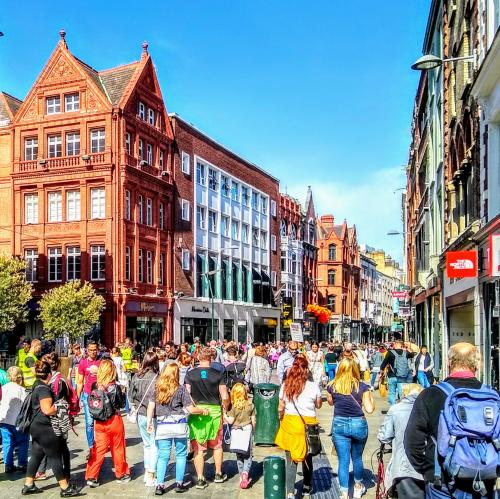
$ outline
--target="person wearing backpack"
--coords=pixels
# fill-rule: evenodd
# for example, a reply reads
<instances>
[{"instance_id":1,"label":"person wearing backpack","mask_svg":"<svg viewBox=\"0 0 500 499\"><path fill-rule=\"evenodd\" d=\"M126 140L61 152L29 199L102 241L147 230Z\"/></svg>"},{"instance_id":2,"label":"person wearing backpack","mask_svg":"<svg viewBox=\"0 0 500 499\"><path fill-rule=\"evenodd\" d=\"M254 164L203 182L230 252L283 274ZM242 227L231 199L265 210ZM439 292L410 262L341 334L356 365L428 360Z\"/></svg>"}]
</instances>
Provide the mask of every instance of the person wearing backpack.
<instances>
[{"instance_id":1,"label":"person wearing backpack","mask_svg":"<svg viewBox=\"0 0 500 499\"><path fill-rule=\"evenodd\" d=\"M425 389L415 401L405 433L404 441L405 451L410 462L417 472L422 474L426 483L426 499L443 498L472 499L480 498L496 499L495 485L498 472L497 466L500 461L500 397L497 391L481 383L476 377L480 365L481 357L479 351L474 345L467 343L458 343L450 347L448 354L448 376L443 382Z\"/></svg>"},{"instance_id":2,"label":"person wearing backpack","mask_svg":"<svg viewBox=\"0 0 500 499\"><path fill-rule=\"evenodd\" d=\"M238 359L238 351L235 346L231 346L227 348L228 359L225 364L225 373L226 385L229 390L237 383L246 384L244 379L245 377L246 363ZM213 368L213 362L212 365Z\"/></svg>"}]
</instances>

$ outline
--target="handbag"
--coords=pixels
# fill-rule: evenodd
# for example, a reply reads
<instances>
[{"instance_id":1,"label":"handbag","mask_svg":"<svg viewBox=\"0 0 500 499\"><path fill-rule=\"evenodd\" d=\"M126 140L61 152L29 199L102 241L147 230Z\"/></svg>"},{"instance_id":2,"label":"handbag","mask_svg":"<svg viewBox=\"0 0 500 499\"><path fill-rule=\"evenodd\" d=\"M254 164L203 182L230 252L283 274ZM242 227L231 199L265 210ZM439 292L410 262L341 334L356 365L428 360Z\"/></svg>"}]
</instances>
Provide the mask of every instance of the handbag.
<instances>
[{"instance_id":1,"label":"handbag","mask_svg":"<svg viewBox=\"0 0 500 499\"><path fill-rule=\"evenodd\" d=\"M252 425L248 425L244 427L232 427L230 435L230 452L234 452L238 454L249 455L250 453L250 445L252 433Z\"/></svg>"},{"instance_id":2,"label":"handbag","mask_svg":"<svg viewBox=\"0 0 500 499\"><path fill-rule=\"evenodd\" d=\"M231 427L232 426L227 423L223 423L222 447L224 452L229 452L230 450L231 438Z\"/></svg>"},{"instance_id":3,"label":"handbag","mask_svg":"<svg viewBox=\"0 0 500 499\"><path fill-rule=\"evenodd\" d=\"M188 434L188 424L186 415L169 415L169 416L156 417L156 427L155 440L159 440L171 438L187 438Z\"/></svg>"},{"instance_id":4,"label":"handbag","mask_svg":"<svg viewBox=\"0 0 500 499\"><path fill-rule=\"evenodd\" d=\"M153 383L156 379L158 375L155 375L149 384L137 408L131 404L131 408L129 412L126 416L128 422L129 422L136 425L138 417L138 412L144 401L147 394Z\"/></svg>"},{"instance_id":5,"label":"handbag","mask_svg":"<svg viewBox=\"0 0 500 499\"><path fill-rule=\"evenodd\" d=\"M306 454L313 456L319 455L322 451L322 446L320 438L320 434L319 430L320 428L318 423L312 424L306 424L302 416L298 410L294 400L291 400L294 406L296 411L300 417L304 426L305 431L306 447L307 449Z\"/></svg>"}]
</instances>

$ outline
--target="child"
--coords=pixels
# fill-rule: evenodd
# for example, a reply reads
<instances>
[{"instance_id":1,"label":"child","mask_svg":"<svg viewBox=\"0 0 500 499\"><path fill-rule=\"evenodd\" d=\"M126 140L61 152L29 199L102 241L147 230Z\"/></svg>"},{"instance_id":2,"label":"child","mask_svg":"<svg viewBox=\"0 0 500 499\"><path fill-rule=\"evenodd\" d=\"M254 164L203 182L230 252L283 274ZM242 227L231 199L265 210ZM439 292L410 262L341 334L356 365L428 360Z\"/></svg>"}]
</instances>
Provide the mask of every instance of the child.
<instances>
[{"instance_id":1,"label":"child","mask_svg":"<svg viewBox=\"0 0 500 499\"><path fill-rule=\"evenodd\" d=\"M240 428L244 428L248 429L249 425L251 430L249 448L248 454L236 453L238 470L240 474L240 489L246 489L250 483L249 474L252 462L252 451L253 441L252 437L256 422L255 409L253 403L249 401L247 391L245 385L241 383L236 383L231 390L231 401L232 405L230 410L225 415L225 419L227 423L231 424L233 429Z\"/></svg>"}]
</instances>

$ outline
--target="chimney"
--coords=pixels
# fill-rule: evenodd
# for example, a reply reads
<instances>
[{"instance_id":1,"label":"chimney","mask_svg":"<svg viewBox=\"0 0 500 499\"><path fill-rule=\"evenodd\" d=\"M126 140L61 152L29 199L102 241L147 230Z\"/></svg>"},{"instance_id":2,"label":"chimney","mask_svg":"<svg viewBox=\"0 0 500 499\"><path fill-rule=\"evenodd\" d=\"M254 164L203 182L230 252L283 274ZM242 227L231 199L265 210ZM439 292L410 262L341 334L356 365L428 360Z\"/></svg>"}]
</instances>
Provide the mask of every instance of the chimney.
<instances>
[{"instance_id":1,"label":"chimney","mask_svg":"<svg viewBox=\"0 0 500 499\"><path fill-rule=\"evenodd\" d=\"M141 56L141 60L145 60L148 56L148 44L145 40L142 45L142 49L143 49Z\"/></svg>"},{"instance_id":2,"label":"chimney","mask_svg":"<svg viewBox=\"0 0 500 499\"><path fill-rule=\"evenodd\" d=\"M321 223L325 228L329 229L333 228L334 224L334 216L332 215L323 215L320 217L320 221Z\"/></svg>"}]
</instances>

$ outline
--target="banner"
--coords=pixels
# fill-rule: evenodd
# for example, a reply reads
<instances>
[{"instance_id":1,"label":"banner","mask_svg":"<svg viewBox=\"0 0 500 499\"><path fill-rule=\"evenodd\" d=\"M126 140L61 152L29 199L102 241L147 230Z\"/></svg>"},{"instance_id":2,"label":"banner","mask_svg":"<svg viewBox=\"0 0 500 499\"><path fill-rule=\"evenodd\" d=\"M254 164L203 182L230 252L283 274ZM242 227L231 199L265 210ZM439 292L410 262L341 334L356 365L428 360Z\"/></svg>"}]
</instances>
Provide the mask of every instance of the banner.
<instances>
[{"instance_id":1,"label":"banner","mask_svg":"<svg viewBox=\"0 0 500 499\"><path fill-rule=\"evenodd\" d=\"M294 322L290 324L290 327L291 339L300 343L303 343L304 339L303 340L303 335L302 328L300 323L299 323Z\"/></svg>"},{"instance_id":2,"label":"banner","mask_svg":"<svg viewBox=\"0 0 500 499\"><path fill-rule=\"evenodd\" d=\"M489 274L494 277L500 277L500 234L491 234L489 240Z\"/></svg>"},{"instance_id":3,"label":"banner","mask_svg":"<svg viewBox=\"0 0 500 499\"><path fill-rule=\"evenodd\" d=\"M477 251L450 251L446 253L446 273L448 278L457 278L476 277L478 272L477 265Z\"/></svg>"}]
</instances>

